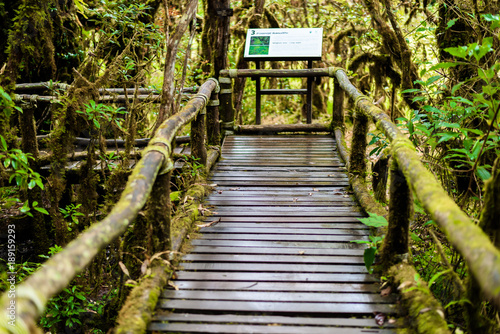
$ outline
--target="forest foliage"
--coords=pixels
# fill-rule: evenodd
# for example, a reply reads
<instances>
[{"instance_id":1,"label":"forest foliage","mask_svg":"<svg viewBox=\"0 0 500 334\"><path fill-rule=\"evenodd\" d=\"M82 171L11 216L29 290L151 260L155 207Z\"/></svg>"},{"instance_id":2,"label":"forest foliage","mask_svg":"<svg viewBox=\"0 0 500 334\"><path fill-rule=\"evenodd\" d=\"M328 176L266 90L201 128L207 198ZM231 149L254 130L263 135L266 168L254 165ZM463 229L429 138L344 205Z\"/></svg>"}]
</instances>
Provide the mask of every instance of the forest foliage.
<instances>
[{"instance_id":1,"label":"forest foliage","mask_svg":"<svg viewBox=\"0 0 500 334\"><path fill-rule=\"evenodd\" d=\"M150 138L163 120L176 113L185 102L184 93L216 74L217 50L213 50L214 9L218 8L219 1L170 0L120 1L96 0L15 0L0 2L0 116L0 198L2 229L15 222L22 246L17 251L19 281L42 265L43 257L56 253L72 239L104 216L117 200L129 173L129 164L139 155L134 143L137 139ZM413 143L424 162L459 206L499 244L500 190L499 182L500 154L500 4L496 1L423 0L398 2L389 0L232 0L231 37L227 62L229 68L248 68L254 65L243 59L243 46L247 28L285 28L320 27L324 29L323 60L314 63L315 67L344 67L357 87L387 113ZM52 299L39 325L54 331L76 326L95 333L108 331L131 286L145 272L140 268L152 255L132 226L127 234L112 244L56 298ZM411 235L411 255L420 279L432 282L429 287L444 306L449 327L456 332L482 333L499 331L498 312L485 301L476 300L456 287L457 282L475 292L463 260L417 201ZM297 123L305 120L302 96L263 98L263 123ZM238 78L234 84L233 102L236 112L236 124L252 124L255 119L255 82ZM314 122L330 123L334 80L324 78L314 85ZM374 162L387 151L388 140L372 127L367 160ZM303 88L306 79L268 79L263 80L263 88ZM179 193L201 168L191 160L192 170L175 178L173 199L179 203ZM266 68L306 68L305 62L274 61L265 63ZM76 173L66 172L65 165L78 155L84 160ZM44 83L26 97L16 84ZM353 103L346 102L347 134L353 118ZM73 143L76 137L87 139L85 147L75 149ZM129 88L124 95L104 90L110 88ZM123 149L118 150L116 139L124 142ZM41 96L53 96L53 101L42 101ZM114 103L104 102L104 96L109 96ZM7 273L4 260L1 276Z\"/></svg>"}]
</instances>

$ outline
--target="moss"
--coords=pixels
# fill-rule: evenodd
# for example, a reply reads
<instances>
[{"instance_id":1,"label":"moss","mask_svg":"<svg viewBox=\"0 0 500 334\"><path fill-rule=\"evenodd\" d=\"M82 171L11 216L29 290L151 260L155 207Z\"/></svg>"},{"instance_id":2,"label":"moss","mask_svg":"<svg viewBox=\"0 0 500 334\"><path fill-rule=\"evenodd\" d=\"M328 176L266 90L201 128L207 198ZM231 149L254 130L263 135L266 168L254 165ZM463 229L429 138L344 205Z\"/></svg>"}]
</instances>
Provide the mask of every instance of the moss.
<instances>
[{"instance_id":1,"label":"moss","mask_svg":"<svg viewBox=\"0 0 500 334\"><path fill-rule=\"evenodd\" d=\"M402 304L406 312L406 320L409 326L414 329L416 333L423 334L445 334L449 333L448 327L444 317L444 312L439 302L434 298L427 285L427 283L421 280L416 281L415 278L417 273L413 267L407 264L398 264L389 269L388 274L391 278L394 285L398 286L402 299Z\"/></svg>"},{"instance_id":2,"label":"moss","mask_svg":"<svg viewBox=\"0 0 500 334\"><path fill-rule=\"evenodd\" d=\"M151 269L152 275L146 275L134 289L133 289L119 313L115 333L119 334L126 333L142 333L146 332L147 327L151 320L153 312L160 296L162 288L167 282L168 278L171 274L171 269L162 264L158 264Z\"/></svg>"}]
</instances>

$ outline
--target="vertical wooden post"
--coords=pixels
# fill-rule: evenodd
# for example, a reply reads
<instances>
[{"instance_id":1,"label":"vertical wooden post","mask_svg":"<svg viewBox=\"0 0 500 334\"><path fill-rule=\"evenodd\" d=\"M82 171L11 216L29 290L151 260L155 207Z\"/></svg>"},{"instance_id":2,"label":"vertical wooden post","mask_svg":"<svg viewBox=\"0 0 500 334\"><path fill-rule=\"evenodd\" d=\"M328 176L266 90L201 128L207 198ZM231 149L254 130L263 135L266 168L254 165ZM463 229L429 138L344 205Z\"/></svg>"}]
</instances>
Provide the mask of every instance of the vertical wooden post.
<instances>
[{"instance_id":1,"label":"vertical wooden post","mask_svg":"<svg viewBox=\"0 0 500 334\"><path fill-rule=\"evenodd\" d=\"M232 99L232 82L231 78L227 77L220 77L219 81L221 89L219 94L220 104L220 114L222 122L222 129L226 131L233 131L234 123L234 111ZM224 131L223 135L224 137L225 133Z\"/></svg>"},{"instance_id":2,"label":"vertical wooden post","mask_svg":"<svg viewBox=\"0 0 500 334\"><path fill-rule=\"evenodd\" d=\"M198 159L198 164L206 165L207 156L207 152L205 142L205 120L206 108L204 107L198 114L195 119L191 121L191 153L193 158Z\"/></svg>"},{"instance_id":3,"label":"vertical wooden post","mask_svg":"<svg viewBox=\"0 0 500 334\"><path fill-rule=\"evenodd\" d=\"M386 197L387 184L388 174L388 170L389 156L385 153L373 164L372 171L373 174L372 179L372 187L374 192L374 196L376 200L380 202L385 204L387 202Z\"/></svg>"},{"instance_id":4,"label":"vertical wooden post","mask_svg":"<svg viewBox=\"0 0 500 334\"><path fill-rule=\"evenodd\" d=\"M255 79L256 83L256 124L259 125L261 124L261 79L260 75ZM260 62L256 60L256 70L260 69Z\"/></svg>"},{"instance_id":5,"label":"vertical wooden post","mask_svg":"<svg viewBox=\"0 0 500 334\"><path fill-rule=\"evenodd\" d=\"M219 103L219 93L220 89L215 89L212 93L209 101L207 105L206 125L207 127L207 145L221 145L220 136L219 108L220 101Z\"/></svg>"},{"instance_id":6,"label":"vertical wooden post","mask_svg":"<svg viewBox=\"0 0 500 334\"><path fill-rule=\"evenodd\" d=\"M389 210L389 223L387 233L384 242L382 253L382 261L386 267L401 261L403 256L408 253L409 231L409 225L413 215L413 196L408 184L395 159L392 159L390 170L390 176L391 182L390 187Z\"/></svg>"},{"instance_id":7,"label":"vertical wooden post","mask_svg":"<svg viewBox=\"0 0 500 334\"><path fill-rule=\"evenodd\" d=\"M350 164L349 173L357 175L364 180L366 175L366 152L367 144L368 122L368 116L363 113L363 112L359 111L355 113L354 120L353 136L351 144Z\"/></svg>"},{"instance_id":8,"label":"vertical wooden post","mask_svg":"<svg viewBox=\"0 0 500 334\"><path fill-rule=\"evenodd\" d=\"M314 79L314 77L308 77L307 80L307 85L306 106L306 121L307 125L312 123L312 98L313 98L312 94L313 94L312 90ZM308 69L312 69L313 64L312 60L308 60Z\"/></svg>"},{"instance_id":9,"label":"vertical wooden post","mask_svg":"<svg viewBox=\"0 0 500 334\"><path fill-rule=\"evenodd\" d=\"M332 116L332 130L339 128L344 130L344 110L343 112L344 98L345 94L339 83L337 78L335 77L333 78L334 82L333 105Z\"/></svg>"},{"instance_id":10,"label":"vertical wooden post","mask_svg":"<svg viewBox=\"0 0 500 334\"><path fill-rule=\"evenodd\" d=\"M148 206L147 216L149 224L152 224L150 231L150 245L145 245L151 253L150 255L163 251L171 249L171 225L170 227L171 219L170 183L172 172L167 173L162 175L158 175L154 184ZM147 244L148 240L145 241Z\"/></svg>"}]
</instances>

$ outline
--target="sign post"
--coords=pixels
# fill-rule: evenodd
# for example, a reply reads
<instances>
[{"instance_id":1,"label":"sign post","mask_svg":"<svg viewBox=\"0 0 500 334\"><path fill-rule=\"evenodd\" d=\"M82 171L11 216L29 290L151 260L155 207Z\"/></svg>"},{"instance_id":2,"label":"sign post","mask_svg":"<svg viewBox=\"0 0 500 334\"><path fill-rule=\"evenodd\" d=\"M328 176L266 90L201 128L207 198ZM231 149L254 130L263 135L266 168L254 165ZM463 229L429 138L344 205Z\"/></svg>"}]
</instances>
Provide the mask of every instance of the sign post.
<instances>
[{"instance_id":1,"label":"sign post","mask_svg":"<svg viewBox=\"0 0 500 334\"><path fill-rule=\"evenodd\" d=\"M322 52L322 42L323 28L287 28L285 29L248 29L245 46L244 59L248 61L255 61L256 65L256 69L260 69L260 61L277 61L281 60L296 61L308 61L308 68L312 68L312 62L315 60L321 60ZM261 124L261 95L303 94L307 94L306 101L306 106L307 124L312 124L312 87L314 78L307 78L307 89L291 90L282 89L278 90L265 90L261 89L260 75L256 79L256 124Z\"/></svg>"}]
</instances>

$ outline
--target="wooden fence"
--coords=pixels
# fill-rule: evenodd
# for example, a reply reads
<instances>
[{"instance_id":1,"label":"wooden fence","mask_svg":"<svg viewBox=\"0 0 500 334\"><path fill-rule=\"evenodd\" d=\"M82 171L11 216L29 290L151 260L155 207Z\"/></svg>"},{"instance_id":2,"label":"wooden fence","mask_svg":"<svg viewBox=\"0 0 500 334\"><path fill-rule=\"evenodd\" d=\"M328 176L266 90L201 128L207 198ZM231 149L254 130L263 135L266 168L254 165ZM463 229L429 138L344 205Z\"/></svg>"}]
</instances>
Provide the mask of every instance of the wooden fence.
<instances>
[{"instance_id":1,"label":"wooden fence","mask_svg":"<svg viewBox=\"0 0 500 334\"><path fill-rule=\"evenodd\" d=\"M16 286L14 299L10 298L6 292L2 297L0 303L0 333L30 333L35 331L38 318L42 315L49 300L69 285L73 278L88 266L94 257L114 240L125 232L145 204L155 187L160 186L155 182L160 175L169 175L174 166L172 157L174 141L177 132L185 125L191 122L191 135L192 155L202 164L206 164L207 154L205 140L207 134L211 144L216 140L219 132L219 124L213 116L218 114L218 95L219 89L217 79L208 79L180 112L167 119L159 128L142 153L142 157L133 171L119 200L108 215L101 221L93 225L69 244L59 253L48 259L38 271ZM5 312L12 303L15 302L14 322L15 326L10 325L9 313ZM169 226L163 226L162 236L168 245L170 237ZM205 128L205 109L206 105L209 122ZM170 184L169 178L161 184Z\"/></svg>"}]
</instances>

